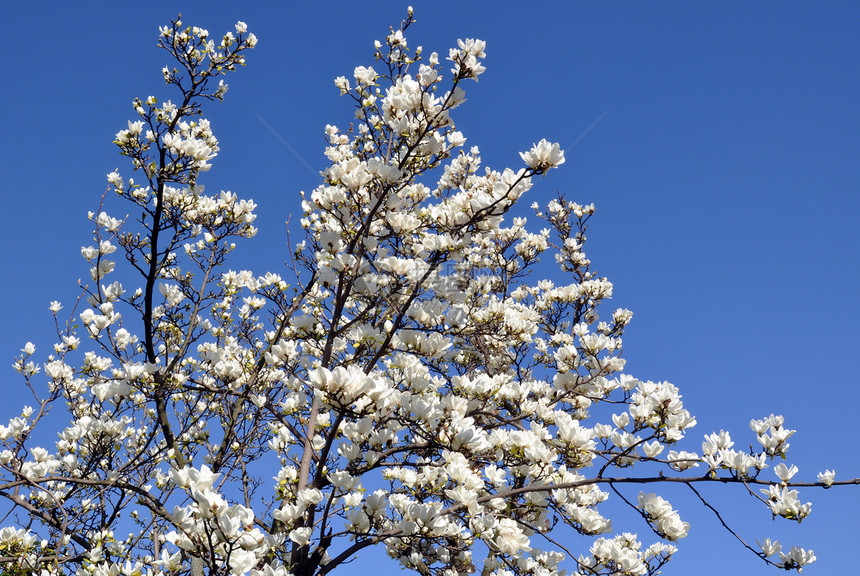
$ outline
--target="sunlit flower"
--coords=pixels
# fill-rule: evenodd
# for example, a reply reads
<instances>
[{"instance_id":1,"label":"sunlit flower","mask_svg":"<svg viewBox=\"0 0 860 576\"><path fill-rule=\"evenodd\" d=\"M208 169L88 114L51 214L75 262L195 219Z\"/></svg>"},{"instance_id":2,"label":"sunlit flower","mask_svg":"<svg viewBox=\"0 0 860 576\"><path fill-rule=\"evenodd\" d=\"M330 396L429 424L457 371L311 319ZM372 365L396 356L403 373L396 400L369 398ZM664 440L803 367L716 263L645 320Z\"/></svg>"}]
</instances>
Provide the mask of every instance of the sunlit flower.
<instances>
[{"instance_id":1,"label":"sunlit flower","mask_svg":"<svg viewBox=\"0 0 860 576\"><path fill-rule=\"evenodd\" d=\"M542 172L555 167L559 166L565 162L564 153L560 148L559 143L550 143L543 138L539 143L534 145L530 151L519 154L527 165L534 170Z\"/></svg>"},{"instance_id":2,"label":"sunlit flower","mask_svg":"<svg viewBox=\"0 0 860 576\"><path fill-rule=\"evenodd\" d=\"M759 543L763 553L766 557L770 557L776 554L780 551L782 547L778 540L771 541L770 537L765 539Z\"/></svg>"}]
</instances>

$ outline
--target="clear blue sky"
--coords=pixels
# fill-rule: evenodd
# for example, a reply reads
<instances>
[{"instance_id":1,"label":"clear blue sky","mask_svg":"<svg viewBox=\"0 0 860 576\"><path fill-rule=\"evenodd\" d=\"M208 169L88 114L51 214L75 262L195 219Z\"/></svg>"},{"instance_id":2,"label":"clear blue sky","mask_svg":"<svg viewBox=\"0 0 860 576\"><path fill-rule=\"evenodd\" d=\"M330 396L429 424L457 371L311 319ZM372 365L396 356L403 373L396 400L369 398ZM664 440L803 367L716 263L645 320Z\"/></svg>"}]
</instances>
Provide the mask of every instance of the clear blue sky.
<instances>
[{"instance_id":1,"label":"clear blue sky","mask_svg":"<svg viewBox=\"0 0 860 576\"><path fill-rule=\"evenodd\" d=\"M789 454L805 480L834 465L839 479L860 476L857 409L860 260L857 222L860 215L860 5L854 2L635 2L623 3L414 2L417 21L408 42L443 53L461 36L487 40L487 69L455 119L471 144L480 145L486 164L497 168L520 163L517 152L543 137L568 146L565 165L537 184L526 201L545 202L559 188L572 199L599 207L588 237L595 269L616 284L614 303L636 313L624 342L629 371L640 378L673 381L700 422L688 446L699 451L701 435L727 427L740 447L756 440L746 423L776 411L797 431ZM158 28L182 10L185 23L205 27L217 35L243 19L260 39L245 68L231 78L226 101L208 110L222 150L203 182L211 189L230 189L259 203L259 236L237 252L236 268L277 269L287 256L285 219L299 215L298 191L313 189L325 164L322 133L326 122L346 126L353 115L348 100L339 97L331 79L372 61L372 43L404 16L407 2L256 3L216 2L15 3L5 6L1 26L5 56L0 94L0 171L3 310L0 321L0 383L4 396L0 419L11 417L25 398L8 364L28 339L45 352L52 343L48 302L77 296L76 279L89 275L78 250L91 239L85 212L96 209L109 171L131 172L110 141L132 116L131 99L152 94L170 98L159 73L168 58L154 47ZM801 526L771 521L768 512L740 490L732 490L725 519L749 540L770 535L815 549L819 559L805 574L841 574L855 566L860 487L808 492L814 512ZM729 537L698 503L685 497L671 500L694 528L665 574L776 574ZM615 528L648 533L642 522L630 516L615 519ZM276 130L313 170L276 139L258 116ZM600 121L572 150L569 146L600 117Z\"/></svg>"}]
</instances>

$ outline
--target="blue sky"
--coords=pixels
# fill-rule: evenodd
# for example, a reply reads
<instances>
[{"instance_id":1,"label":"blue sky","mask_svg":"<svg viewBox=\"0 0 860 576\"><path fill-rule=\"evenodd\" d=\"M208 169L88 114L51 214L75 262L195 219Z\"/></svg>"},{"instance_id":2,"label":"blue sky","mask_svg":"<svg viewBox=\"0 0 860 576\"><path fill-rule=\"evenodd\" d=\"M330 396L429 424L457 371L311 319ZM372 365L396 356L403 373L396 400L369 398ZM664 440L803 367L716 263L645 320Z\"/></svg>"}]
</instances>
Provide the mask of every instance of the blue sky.
<instances>
[{"instance_id":1,"label":"blue sky","mask_svg":"<svg viewBox=\"0 0 860 576\"><path fill-rule=\"evenodd\" d=\"M755 441L748 420L780 412L797 431L789 455L805 480L834 465L839 478L858 477L857 382L860 265L858 231L860 176L860 6L851 2L660 2L612 3L413 2L417 19L408 43L443 53L462 36L487 40L487 69L454 119L471 144L481 146L485 164L497 168L520 164L518 153L543 137L567 147L566 164L535 185L526 201L543 203L560 190L576 201L598 205L588 238L595 269L615 283L614 303L636 313L625 338L625 355L632 375L676 383L699 422L689 447L698 451L701 434L728 428L740 447ZM254 3L192 2L10 4L0 22L5 53L0 109L0 173L2 257L0 352L5 367L28 339L45 352L52 343L49 301L70 303L77 294L76 279L89 276L79 248L91 239L85 212L96 209L110 171L131 172L110 141L132 116L131 99L151 94L170 98L159 73L168 58L155 47L157 28L182 11L184 21L218 34L243 19L260 39L245 68L231 77L226 101L207 111L222 150L203 181L211 190L229 189L258 202L260 235L237 251L233 266L277 270L287 256L285 219L300 217L298 192L314 188L325 165L323 131L327 122L346 127L352 116L349 100L339 97L331 79L372 61L372 42L403 18L407 2ZM799 527L771 520L766 510L741 490L709 490L726 508L725 519L749 540L770 536L815 549L819 560L806 574L840 573L855 563L860 488L807 492L814 513ZM665 574L775 574L728 536L701 505L684 496L671 500L693 527ZM0 368L5 401L0 420L13 415L25 399L11 368ZM614 527L646 534L640 520L621 516Z\"/></svg>"}]
</instances>

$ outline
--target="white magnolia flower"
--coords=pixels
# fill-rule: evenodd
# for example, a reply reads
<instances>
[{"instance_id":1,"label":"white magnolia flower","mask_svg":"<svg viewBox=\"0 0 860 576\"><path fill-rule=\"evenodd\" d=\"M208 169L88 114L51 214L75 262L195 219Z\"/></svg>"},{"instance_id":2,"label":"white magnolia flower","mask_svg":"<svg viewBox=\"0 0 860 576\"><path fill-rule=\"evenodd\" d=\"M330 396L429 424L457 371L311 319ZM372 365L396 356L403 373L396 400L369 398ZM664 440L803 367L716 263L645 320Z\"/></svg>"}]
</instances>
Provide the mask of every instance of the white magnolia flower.
<instances>
[{"instance_id":1,"label":"white magnolia flower","mask_svg":"<svg viewBox=\"0 0 860 576\"><path fill-rule=\"evenodd\" d=\"M338 76L334 82L336 87L340 90L342 94L346 94L350 89L349 83L345 76Z\"/></svg>"},{"instance_id":2,"label":"white magnolia flower","mask_svg":"<svg viewBox=\"0 0 860 576\"><path fill-rule=\"evenodd\" d=\"M550 143L543 138L539 143L535 144L531 150L520 154L521 157L529 167L535 170L543 172L551 168L557 167L565 162L564 153L560 148L559 143Z\"/></svg>"},{"instance_id":3,"label":"white magnolia flower","mask_svg":"<svg viewBox=\"0 0 860 576\"><path fill-rule=\"evenodd\" d=\"M653 493L649 494L640 491L638 498L638 506L653 524L656 530L662 534L668 539L673 540L677 540L686 537L690 526L688 522L683 522L677 512L673 510L670 503L661 497Z\"/></svg>"},{"instance_id":4,"label":"white magnolia flower","mask_svg":"<svg viewBox=\"0 0 860 576\"><path fill-rule=\"evenodd\" d=\"M683 471L693 467L698 467L699 458L698 455L692 452L682 451L678 452L673 450L667 456L667 460L669 461L672 468L679 471Z\"/></svg>"},{"instance_id":5,"label":"white magnolia flower","mask_svg":"<svg viewBox=\"0 0 860 576\"><path fill-rule=\"evenodd\" d=\"M529 550L529 539L522 531L514 520L507 518L503 518L497 523L495 534L491 541L492 545L498 549L501 553L512 555L516 554L521 550Z\"/></svg>"},{"instance_id":6,"label":"white magnolia flower","mask_svg":"<svg viewBox=\"0 0 860 576\"><path fill-rule=\"evenodd\" d=\"M300 546L304 546L309 543L312 532L312 527L302 527L304 528L293 529L289 534L290 540L294 542Z\"/></svg>"},{"instance_id":7,"label":"white magnolia flower","mask_svg":"<svg viewBox=\"0 0 860 576\"><path fill-rule=\"evenodd\" d=\"M368 86L373 84L378 76L374 69L370 67L359 66L354 69L354 77L357 82L362 85Z\"/></svg>"},{"instance_id":8,"label":"white magnolia flower","mask_svg":"<svg viewBox=\"0 0 860 576\"><path fill-rule=\"evenodd\" d=\"M781 462L774 467L774 472L780 479L784 483L789 482L794 475L798 472L798 467L792 465L789 469L785 464Z\"/></svg>"},{"instance_id":9,"label":"white magnolia flower","mask_svg":"<svg viewBox=\"0 0 860 576\"><path fill-rule=\"evenodd\" d=\"M771 541L770 537L765 539L759 543L765 556L770 557L776 554L780 551L782 547L778 540Z\"/></svg>"},{"instance_id":10,"label":"white magnolia flower","mask_svg":"<svg viewBox=\"0 0 860 576\"><path fill-rule=\"evenodd\" d=\"M812 563L816 560L813 550L806 550L793 545L788 554L781 552L779 553L781 561L786 569L796 569L800 572L802 572L802 567Z\"/></svg>"}]
</instances>

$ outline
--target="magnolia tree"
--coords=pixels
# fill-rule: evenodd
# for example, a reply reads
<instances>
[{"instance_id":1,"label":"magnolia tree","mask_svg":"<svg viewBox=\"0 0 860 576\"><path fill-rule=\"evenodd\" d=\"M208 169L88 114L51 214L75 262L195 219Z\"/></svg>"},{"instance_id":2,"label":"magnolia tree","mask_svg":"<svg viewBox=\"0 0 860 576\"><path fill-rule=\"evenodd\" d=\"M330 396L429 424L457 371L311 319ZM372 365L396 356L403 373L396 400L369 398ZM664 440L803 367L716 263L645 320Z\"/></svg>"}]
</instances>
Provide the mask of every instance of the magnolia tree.
<instances>
[{"instance_id":1,"label":"magnolia tree","mask_svg":"<svg viewBox=\"0 0 860 576\"><path fill-rule=\"evenodd\" d=\"M558 145L542 141L521 154L523 165L498 171L482 167L479 153L454 126L453 112L464 100L464 86L483 72L484 42L467 38L443 57L408 48L405 32L413 21L411 10L405 22L375 46L375 62L334 83L356 108L355 123L347 130L326 126L328 166L317 189L302 197L304 239L292 247L285 275L229 268L234 240L254 236L254 203L229 192L206 194L199 180L218 151L218 142L202 112L203 103L225 96L223 76L239 67L257 40L242 21L219 39L177 20L161 29L159 44L174 60L162 73L176 100L134 99L135 117L114 141L132 165L134 178L108 174L109 192L92 219L94 240L82 250L92 277L67 322L60 319L61 303L52 303L59 336L50 356L38 358L29 342L14 365L37 400L0 429L0 493L8 508L0 534L0 559L5 574L180 575L324 576L373 545L421 576L549 574L653 574L669 560L690 526L658 491L665 484L684 484L718 514L696 488L703 484L741 484L761 503L765 513L799 522L811 512L796 488L839 484L830 470L808 484L792 480L798 469L783 462L793 432L775 415L750 422L757 449L737 450L728 432L710 433L681 450L681 441L695 424L674 384L639 380L623 372L622 335L633 314L623 308L598 316L599 304L612 295L612 283L596 274L584 251L586 227L595 209L559 197L534 210L541 223L535 233L508 213L539 177L566 160ZM800 569L815 559L813 552L767 539L757 544L730 530L741 544L772 566ZM601 506L614 497L640 515L648 544L632 533L615 533ZM554 260L560 270L550 279L535 278L539 260ZM574 532L582 536L580 550L567 548ZM636 498L623 485L640 485Z\"/></svg>"}]
</instances>

